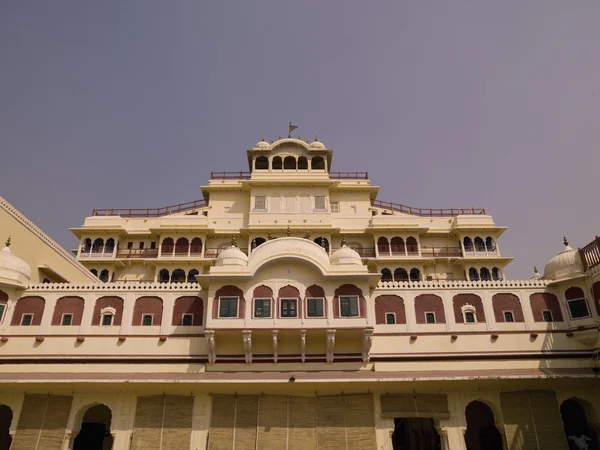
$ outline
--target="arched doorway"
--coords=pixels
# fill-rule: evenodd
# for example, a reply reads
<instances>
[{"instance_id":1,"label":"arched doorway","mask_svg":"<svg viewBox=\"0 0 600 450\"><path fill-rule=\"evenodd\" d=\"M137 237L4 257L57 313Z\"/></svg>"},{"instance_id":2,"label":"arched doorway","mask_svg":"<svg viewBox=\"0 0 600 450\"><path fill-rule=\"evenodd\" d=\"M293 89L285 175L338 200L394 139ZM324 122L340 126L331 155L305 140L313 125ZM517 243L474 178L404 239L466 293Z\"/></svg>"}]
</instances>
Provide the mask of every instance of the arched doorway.
<instances>
[{"instance_id":1,"label":"arched doorway","mask_svg":"<svg viewBox=\"0 0 600 450\"><path fill-rule=\"evenodd\" d=\"M599 450L598 438L595 431L589 425L585 411L582 405L576 399L568 399L563 402L560 407L560 412L566 437L568 441L569 450Z\"/></svg>"},{"instance_id":2,"label":"arched doorway","mask_svg":"<svg viewBox=\"0 0 600 450\"><path fill-rule=\"evenodd\" d=\"M503 443L502 436L496 427L493 412L487 404L479 401L473 401L467 405L465 412L467 424L465 436L465 443L468 450L503 450Z\"/></svg>"},{"instance_id":3,"label":"arched doorway","mask_svg":"<svg viewBox=\"0 0 600 450\"><path fill-rule=\"evenodd\" d=\"M441 439L434 425L434 420L431 418L394 418L394 431L392 435L392 444L393 450L441 450Z\"/></svg>"},{"instance_id":4,"label":"arched doorway","mask_svg":"<svg viewBox=\"0 0 600 450\"><path fill-rule=\"evenodd\" d=\"M10 435L10 427L12 422L13 414L11 408L5 405L0 405L0 450L9 450L12 442L12 438Z\"/></svg>"},{"instance_id":5,"label":"arched doorway","mask_svg":"<svg viewBox=\"0 0 600 450\"><path fill-rule=\"evenodd\" d=\"M107 406L101 404L90 407L85 413L82 420L81 429L74 442L73 450L111 450L113 443L113 439L110 430L111 420L112 416L111 411Z\"/></svg>"}]
</instances>

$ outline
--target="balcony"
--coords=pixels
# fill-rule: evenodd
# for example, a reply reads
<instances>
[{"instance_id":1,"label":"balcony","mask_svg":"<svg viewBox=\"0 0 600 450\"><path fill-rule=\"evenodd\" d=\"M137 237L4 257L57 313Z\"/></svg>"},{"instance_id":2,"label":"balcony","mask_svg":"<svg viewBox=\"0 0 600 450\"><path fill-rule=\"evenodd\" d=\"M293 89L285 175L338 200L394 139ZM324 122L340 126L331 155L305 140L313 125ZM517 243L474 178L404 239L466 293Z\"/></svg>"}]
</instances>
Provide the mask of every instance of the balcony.
<instances>
[{"instance_id":1,"label":"balcony","mask_svg":"<svg viewBox=\"0 0 600 450\"><path fill-rule=\"evenodd\" d=\"M378 200L375 200L371 203L373 207L396 211L404 214L413 215L424 217L454 217L460 215L485 215L486 213L484 208L450 208L442 209L420 208L411 207L391 202L387 202Z\"/></svg>"},{"instance_id":2,"label":"balcony","mask_svg":"<svg viewBox=\"0 0 600 450\"><path fill-rule=\"evenodd\" d=\"M462 257L462 249L460 246L452 247L429 247L423 246L421 249L421 254L423 257L446 258L451 258Z\"/></svg>"},{"instance_id":3,"label":"balcony","mask_svg":"<svg viewBox=\"0 0 600 450\"><path fill-rule=\"evenodd\" d=\"M599 265L600 265L600 237L597 236L595 240L591 242L582 248L579 249L580 256L583 264L584 271L588 270Z\"/></svg>"},{"instance_id":4,"label":"balcony","mask_svg":"<svg viewBox=\"0 0 600 450\"><path fill-rule=\"evenodd\" d=\"M375 248L359 248L349 247L351 248L358 253L361 257L362 258L375 258L376 256L375 252ZM335 251L339 250L339 248L332 248L332 253L336 252Z\"/></svg>"},{"instance_id":5,"label":"balcony","mask_svg":"<svg viewBox=\"0 0 600 450\"><path fill-rule=\"evenodd\" d=\"M130 259L157 258L158 256L158 249L117 249L117 258Z\"/></svg>"},{"instance_id":6,"label":"balcony","mask_svg":"<svg viewBox=\"0 0 600 450\"><path fill-rule=\"evenodd\" d=\"M207 258L216 258L222 251L226 249L227 248L206 248L205 251L204 257ZM247 255L247 250L243 248L239 248L243 253Z\"/></svg>"}]
</instances>

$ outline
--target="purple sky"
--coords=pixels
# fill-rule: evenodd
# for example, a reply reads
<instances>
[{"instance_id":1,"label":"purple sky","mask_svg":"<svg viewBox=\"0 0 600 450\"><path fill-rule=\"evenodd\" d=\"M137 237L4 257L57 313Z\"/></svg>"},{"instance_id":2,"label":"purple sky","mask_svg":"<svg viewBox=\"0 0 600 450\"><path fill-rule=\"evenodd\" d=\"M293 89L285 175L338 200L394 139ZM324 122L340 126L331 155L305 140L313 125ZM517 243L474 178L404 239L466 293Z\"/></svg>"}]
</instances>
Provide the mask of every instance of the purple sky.
<instances>
[{"instance_id":1,"label":"purple sky","mask_svg":"<svg viewBox=\"0 0 600 450\"><path fill-rule=\"evenodd\" d=\"M333 170L367 170L373 183L382 187L378 198L419 207L485 207L499 225L510 227L499 242L503 254L517 258L506 271L510 278L530 277L534 262L541 266L562 248L562 235L568 236L573 247L583 246L599 233L600 115L600 1L479 1L261 1L228 2L124 0L2 0L0 6L0 193L67 249L77 245L68 228L79 226L94 207L157 207L201 198L199 186L207 183L210 170L246 170L245 151L264 135L267 140L284 134L291 119L301 137L318 138L335 151Z\"/></svg>"}]
</instances>

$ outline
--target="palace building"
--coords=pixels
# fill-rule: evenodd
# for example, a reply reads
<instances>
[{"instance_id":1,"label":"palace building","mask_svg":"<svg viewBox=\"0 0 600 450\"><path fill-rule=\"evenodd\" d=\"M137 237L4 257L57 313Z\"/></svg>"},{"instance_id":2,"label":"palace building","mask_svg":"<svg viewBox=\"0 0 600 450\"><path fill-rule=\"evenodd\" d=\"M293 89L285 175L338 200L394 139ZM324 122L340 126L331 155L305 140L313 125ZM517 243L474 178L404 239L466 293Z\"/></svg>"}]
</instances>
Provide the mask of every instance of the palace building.
<instances>
[{"instance_id":1,"label":"palace building","mask_svg":"<svg viewBox=\"0 0 600 450\"><path fill-rule=\"evenodd\" d=\"M600 422L599 340L600 308L600 237L577 249L564 242L542 271L525 280L506 280L505 268L513 259L501 254L500 240L504 231L483 208L422 209L380 200L366 172L332 172L333 152L317 139L312 144L293 137L272 142L260 141L246 153L249 171L211 173L209 183L201 188L201 200L158 209L96 209L74 232L80 244L69 254L4 200L0 198L0 239L10 239L0 254L0 450L244 450L248 449L325 450L553 450L584 449L599 450Z\"/></svg>"}]
</instances>

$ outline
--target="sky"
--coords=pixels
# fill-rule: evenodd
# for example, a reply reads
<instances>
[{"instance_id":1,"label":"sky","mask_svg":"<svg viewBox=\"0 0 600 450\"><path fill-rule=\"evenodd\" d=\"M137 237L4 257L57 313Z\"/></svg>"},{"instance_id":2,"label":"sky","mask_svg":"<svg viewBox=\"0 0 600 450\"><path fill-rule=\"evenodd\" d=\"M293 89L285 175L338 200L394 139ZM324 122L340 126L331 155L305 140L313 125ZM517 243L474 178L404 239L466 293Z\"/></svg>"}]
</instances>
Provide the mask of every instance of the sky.
<instances>
[{"instance_id":1,"label":"sky","mask_svg":"<svg viewBox=\"0 0 600 450\"><path fill-rule=\"evenodd\" d=\"M207 184L210 171L247 170L245 151L264 136L268 140L286 134L289 120L299 127L295 132L303 138L318 138L334 151L333 171L368 171L373 184L380 186L379 199L417 207L485 207L498 225L509 227L498 243L503 255L516 258L505 271L512 280L530 277L534 263L541 267L562 249L562 236L567 236L573 248L583 246L600 233L600 3L596 0L502 0L304 1L264 0L218 2L183 0L0 0L0 194L67 249L78 245L68 228L80 226L94 208L159 207L202 198L199 187Z\"/></svg>"}]
</instances>

